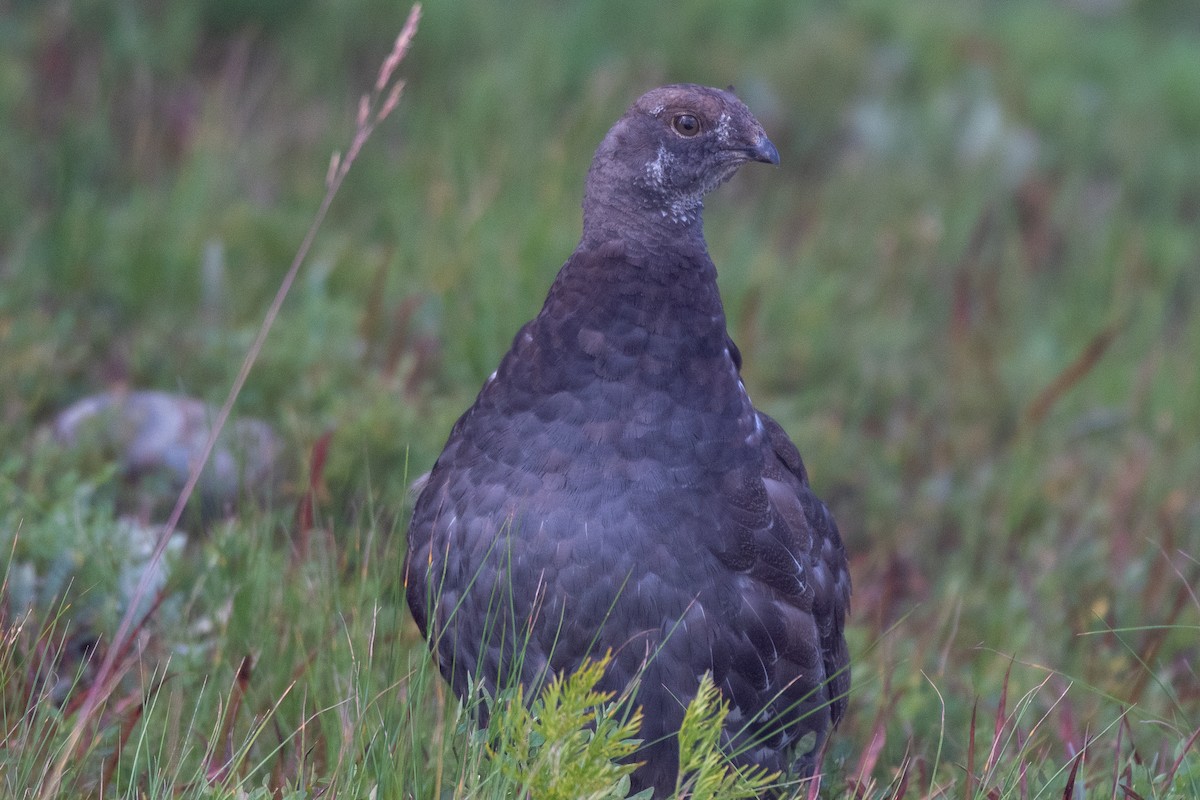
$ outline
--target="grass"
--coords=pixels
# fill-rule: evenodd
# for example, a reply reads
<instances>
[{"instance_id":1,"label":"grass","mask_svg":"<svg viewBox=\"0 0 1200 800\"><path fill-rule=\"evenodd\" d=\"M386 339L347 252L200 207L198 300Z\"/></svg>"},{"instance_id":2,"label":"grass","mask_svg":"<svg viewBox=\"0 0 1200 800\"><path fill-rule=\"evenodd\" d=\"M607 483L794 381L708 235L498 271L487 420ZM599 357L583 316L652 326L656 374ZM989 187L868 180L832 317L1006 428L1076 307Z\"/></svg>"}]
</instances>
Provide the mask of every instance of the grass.
<instances>
[{"instance_id":1,"label":"grass","mask_svg":"<svg viewBox=\"0 0 1200 800\"><path fill-rule=\"evenodd\" d=\"M69 757L58 794L130 797L519 796L526 775L504 772L441 683L404 609L400 574L409 477L423 471L576 242L585 165L606 128L644 87L674 79L737 86L784 155L779 170L748 170L710 200L706 229L752 396L790 430L848 539L856 587L850 631L855 681L849 716L829 746L820 792L825 797L1200 797L1200 599L1200 83L1194 79L1200 22L1191 4L851 3L544 4L529 0L494 8L449 1L430 4L403 73L406 95L349 174L234 411L270 420L287 437L298 476L291 495L315 486L312 523L300 524L290 509L252 511L189 540L172 558L165 599L127 656L135 664ZM324 191L329 154L341 148L407 9L374 0L337 4L200 2L15 6L0 22L0 299L0 529L7 558L0 663L0 797L54 796L47 781L81 709L35 701L89 669L115 629L133 557L123 558L113 519L120 483L111 465L63 462L36 430L78 396L120 384L185 392L220 403ZM313 443L329 431L328 459L309 476Z\"/></svg>"}]
</instances>

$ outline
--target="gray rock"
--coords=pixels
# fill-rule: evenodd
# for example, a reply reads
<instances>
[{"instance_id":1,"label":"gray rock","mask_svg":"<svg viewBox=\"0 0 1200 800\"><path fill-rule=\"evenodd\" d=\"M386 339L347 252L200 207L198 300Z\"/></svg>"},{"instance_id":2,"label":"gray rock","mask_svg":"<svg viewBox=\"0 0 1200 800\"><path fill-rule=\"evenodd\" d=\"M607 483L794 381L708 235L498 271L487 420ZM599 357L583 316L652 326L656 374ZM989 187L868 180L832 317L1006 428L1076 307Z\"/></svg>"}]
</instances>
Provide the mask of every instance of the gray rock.
<instances>
[{"instance_id":1,"label":"gray rock","mask_svg":"<svg viewBox=\"0 0 1200 800\"><path fill-rule=\"evenodd\" d=\"M194 464L200 458L218 410L196 398L156 391L113 391L86 397L61 412L51 425L55 442L84 454L113 460L118 466L125 486L119 504L146 519L161 520L169 513ZM195 491L201 517L207 521L231 514L243 499L269 500L277 490L283 446L280 438L265 421L248 419L231 420L221 433Z\"/></svg>"}]
</instances>

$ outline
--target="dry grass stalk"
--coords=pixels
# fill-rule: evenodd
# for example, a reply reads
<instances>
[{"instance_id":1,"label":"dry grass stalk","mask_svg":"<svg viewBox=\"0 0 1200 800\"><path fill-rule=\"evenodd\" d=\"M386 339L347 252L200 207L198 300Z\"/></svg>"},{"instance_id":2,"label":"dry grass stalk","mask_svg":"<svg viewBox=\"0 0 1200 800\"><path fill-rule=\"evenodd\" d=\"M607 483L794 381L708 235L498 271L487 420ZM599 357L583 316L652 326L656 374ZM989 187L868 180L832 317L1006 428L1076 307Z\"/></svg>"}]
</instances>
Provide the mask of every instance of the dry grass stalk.
<instances>
[{"instance_id":1,"label":"dry grass stalk","mask_svg":"<svg viewBox=\"0 0 1200 800\"><path fill-rule=\"evenodd\" d=\"M130 663L119 663L118 654L127 651L125 645L148 620L135 620L135 612L149 589L149 578L162 557L220 434L290 290L335 197L358 154L375 129L395 108L404 84L393 80L396 70L415 37L421 13L420 3L413 6L392 50L383 62L373 91L362 98L354 137L344 157L334 154L327 180L326 192L252 343L226 398L215 419L202 454L191 467L190 474L162 531L111 645L81 703L66 744L42 786L38 798L57 796L67 764L74 758L85 732L121 677L130 667Z\"/></svg>"},{"instance_id":2,"label":"dry grass stalk","mask_svg":"<svg viewBox=\"0 0 1200 800\"><path fill-rule=\"evenodd\" d=\"M1026 411L1025 416L1026 424L1030 427L1035 427L1043 421L1056 401L1088 374L1107 350L1122 327L1118 323L1106 327L1093 337L1081 355L1069 365L1035 398Z\"/></svg>"}]
</instances>

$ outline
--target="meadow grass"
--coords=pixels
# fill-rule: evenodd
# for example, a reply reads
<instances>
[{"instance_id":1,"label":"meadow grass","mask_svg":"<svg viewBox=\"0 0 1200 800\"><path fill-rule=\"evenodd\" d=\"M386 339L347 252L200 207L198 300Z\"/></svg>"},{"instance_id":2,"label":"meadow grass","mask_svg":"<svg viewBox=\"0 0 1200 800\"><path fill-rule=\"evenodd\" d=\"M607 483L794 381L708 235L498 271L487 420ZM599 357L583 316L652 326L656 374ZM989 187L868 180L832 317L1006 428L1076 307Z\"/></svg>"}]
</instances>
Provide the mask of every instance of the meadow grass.
<instances>
[{"instance_id":1,"label":"meadow grass","mask_svg":"<svg viewBox=\"0 0 1200 800\"><path fill-rule=\"evenodd\" d=\"M443 684L404 608L401 570L409 478L424 471L577 240L585 166L606 128L644 88L674 79L737 87L783 154L779 170L749 169L710 199L706 229L751 396L790 431L847 538L856 585L850 637L855 683L848 716L828 747L821 797L1200 797L1200 260L1200 16L1191 3L779 2L664 4L431 3L402 71L406 94L350 171L234 410L270 420L288 439L297 476L290 497L312 490L312 516L249 509L204 533L189 530L152 619L114 659L132 666L70 749L81 693L119 622L132 559L109 539L120 481L110 464L64 462L36 430L75 398L115 385L174 390L221 402L324 193L330 152L342 150L407 9L377 0L340 3L207 0L198 3L18 4L0 16L0 439L0 529L6 560L0 666L0 797L519 797L535 782L536 753L499 759ZM313 444L330 431L327 460L312 471Z\"/></svg>"}]
</instances>

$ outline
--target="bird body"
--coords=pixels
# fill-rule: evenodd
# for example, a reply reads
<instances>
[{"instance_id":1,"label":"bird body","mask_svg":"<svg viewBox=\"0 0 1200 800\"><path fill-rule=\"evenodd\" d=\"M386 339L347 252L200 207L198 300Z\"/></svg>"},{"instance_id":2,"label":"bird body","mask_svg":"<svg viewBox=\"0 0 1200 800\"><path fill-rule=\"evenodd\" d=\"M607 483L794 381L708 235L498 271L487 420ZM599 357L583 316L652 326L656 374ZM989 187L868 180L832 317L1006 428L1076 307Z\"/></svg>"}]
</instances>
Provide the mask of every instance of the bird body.
<instances>
[{"instance_id":1,"label":"bird body","mask_svg":"<svg viewBox=\"0 0 1200 800\"><path fill-rule=\"evenodd\" d=\"M674 789L678 764L676 734L686 705L708 671L731 705L722 743L737 763L760 764L772 770L810 772L814 752L844 709L850 674L842 628L850 592L845 557L833 518L811 491L799 453L776 422L754 408L740 378L741 356L728 335L716 275L701 233L701 198L747 160L778 162L777 153L749 111L730 92L676 84L645 94L604 139L589 172L581 244L559 273L538 316L524 326L471 408L459 419L419 495L411 522L405 570L409 605L444 674L460 697L480 685L492 692L515 681L535 686L611 649L614 655L601 686L619 691L636 679L644 718L634 789L652 785L660 796ZM807 733L817 734L800 753L795 748Z\"/></svg>"}]
</instances>

